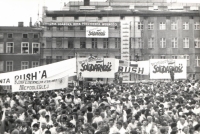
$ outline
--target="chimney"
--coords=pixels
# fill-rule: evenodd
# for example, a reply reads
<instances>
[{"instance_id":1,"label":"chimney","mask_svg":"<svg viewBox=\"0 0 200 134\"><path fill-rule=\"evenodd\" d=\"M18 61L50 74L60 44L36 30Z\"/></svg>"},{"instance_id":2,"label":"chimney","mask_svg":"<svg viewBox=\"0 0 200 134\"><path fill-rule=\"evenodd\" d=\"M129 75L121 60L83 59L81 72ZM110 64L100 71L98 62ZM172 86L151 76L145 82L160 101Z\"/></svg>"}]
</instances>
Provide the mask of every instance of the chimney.
<instances>
[{"instance_id":1,"label":"chimney","mask_svg":"<svg viewBox=\"0 0 200 134\"><path fill-rule=\"evenodd\" d=\"M84 6L90 6L90 0L84 0Z\"/></svg>"},{"instance_id":2,"label":"chimney","mask_svg":"<svg viewBox=\"0 0 200 134\"><path fill-rule=\"evenodd\" d=\"M23 22L18 22L18 27L23 27L24 26Z\"/></svg>"},{"instance_id":3,"label":"chimney","mask_svg":"<svg viewBox=\"0 0 200 134\"><path fill-rule=\"evenodd\" d=\"M30 16L30 19L29 26L32 27L32 18Z\"/></svg>"}]
</instances>

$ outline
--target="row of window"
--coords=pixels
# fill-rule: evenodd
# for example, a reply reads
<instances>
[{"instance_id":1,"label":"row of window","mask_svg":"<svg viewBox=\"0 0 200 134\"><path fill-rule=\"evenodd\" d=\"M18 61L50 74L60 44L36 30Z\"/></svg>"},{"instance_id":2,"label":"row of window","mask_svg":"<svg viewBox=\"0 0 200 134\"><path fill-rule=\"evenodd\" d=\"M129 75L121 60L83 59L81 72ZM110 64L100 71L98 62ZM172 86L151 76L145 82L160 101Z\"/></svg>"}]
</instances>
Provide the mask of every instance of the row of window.
<instances>
[{"instance_id":1,"label":"row of window","mask_svg":"<svg viewBox=\"0 0 200 134\"><path fill-rule=\"evenodd\" d=\"M166 30L166 22L160 22L159 25L159 30ZM154 22L148 22L148 30L153 30L155 29L155 25ZM184 22L182 26L183 31L184 30L188 30L190 29L189 24L189 22ZM178 25L177 22L172 22L171 25L171 30L176 30L178 29ZM144 23L142 22L136 22L138 23L137 26L138 30L143 30L144 28ZM200 30L200 22L195 22L194 25L194 30ZM59 31L64 30L63 27L59 26L55 28L57 29L55 30ZM75 27L73 26L68 26L68 28L67 26L68 30L75 30ZM85 26L80 26L80 28L79 26L80 30L85 30ZM52 30L52 27L48 26L47 29L48 30ZM121 27L115 26L114 29L118 29Z\"/></svg>"},{"instance_id":2,"label":"row of window","mask_svg":"<svg viewBox=\"0 0 200 134\"><path fill-rule=\"evenodd\" d=\"M161 48L165 48L167 47L166 38L160 38L159 43L159 47ZM183 41L181 43L183 44L183 48L188 48L190 47L189 38L185 37L187 38L183 38ZM171 47L174 48L179 48L178 45L178 38L172 38L171 41ZM155 40L155 38L149 38L148 43L148 48L154 48ZM197 37L194 41L194 44L195 48L200 48L200 39L198 38ZM144 46L144 43L142 39L140 38L138 38L138 46L136 47L141 48L145 47Z\"/></svg>"},{"instance_id":3,"label":"row of window","mask_svg":"<svg viewBox=\"0 0 200 134\"><path fill-rule=\"evenodd\" d=\"M159 30L166 30L166 22L160 22L159 25ZM171 25L171 30L177 30L178 29L178 25L177 22L172 22ZM148 22L148 30L154 30L155 29L154 26L155 25L154 22ZM183 22L182 29L185 30L189 30L189 22ZM144 28L144 23L142 22L138 22L138 30L143 30ZM195 22L194 25L194 30L200 30L200 23L199 22Z\"/></svg>"},{"instance_id":4,"label":"row of window","mask_svg":"<svg viewBox=\"0 0 200 134\"><path fill-rule=\"evenodd\" d=\"M14 36L13 33L8 33L7 36L7 38L11 39L15 37ZM24 33L22 34L22 38L30 38L29 35L30 34ZM39 34L33 34L33 38L39 38Z\"/></svg>"},{"instance_id":5,"label":"row of window","mask_svg":"<svg viewBox=\"0 0 200 134\"><path fill-rule=\"evenodd\" d=\"M6 66L6 70L7 72L12 71L13 71L14 62L12 61L7 61L5 62ZM28 69L29 67L29 61L21 61L21 69ZM32 61L31 65L32 69L34 67L38 67L39 65L39 61ZM4 71L4 61L0 61L0 71Z\"/></svg>"},{"instance_id":6,"label":"row of window","mask_svg":"<svg viewBox=\"0 0 200 134\"><path fill-rule=\"evenodd\" d=\"M30 50L29 51L30 47L28 42L22 42L21 45L21 53L24 54L29 54ZM32 43L32 48L31 52L34 54L39 54L40 52L40 43ZM6 53L14 53L14 42L7 42L6 45ZM4 53L4 44L0 44L0 53Z\"/></svg>"}]
</instances>

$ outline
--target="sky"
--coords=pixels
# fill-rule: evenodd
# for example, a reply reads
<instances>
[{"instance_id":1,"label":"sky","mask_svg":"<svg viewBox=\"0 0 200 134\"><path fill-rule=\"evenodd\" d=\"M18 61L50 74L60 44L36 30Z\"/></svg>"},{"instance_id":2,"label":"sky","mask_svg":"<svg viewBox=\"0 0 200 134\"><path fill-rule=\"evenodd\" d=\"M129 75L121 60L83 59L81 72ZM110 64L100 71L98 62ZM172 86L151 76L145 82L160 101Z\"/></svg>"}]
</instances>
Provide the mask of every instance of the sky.
<instances>
[{"instance_id":1,"label":"sky","mask_svg":"<svg viewBox=\"0 0 200 134\"><path fill-rule=\"evenodd\" d=\"M61 3L65 3L64 2L68 3L69 0L0 0L0 18L1 16L0 22L0 26L17 26L18 24L18 22L24 22L24 26L28 26L30 21L30 17L32 17L32 23L36 22L38 19L41 20L42 6L44 6L44 5L48 7L48 10L57 10L61 9ZM200 0L176 0L177 2L184 3L200 3ZM106 0L89 0L92 1L99 1L101 2ZM75 1L84 1L82 0L72 0ZM39 18L38 15L38 11L39 13ZM170 1L172 0L167 0Z\"/></svg>"}]
</instances>

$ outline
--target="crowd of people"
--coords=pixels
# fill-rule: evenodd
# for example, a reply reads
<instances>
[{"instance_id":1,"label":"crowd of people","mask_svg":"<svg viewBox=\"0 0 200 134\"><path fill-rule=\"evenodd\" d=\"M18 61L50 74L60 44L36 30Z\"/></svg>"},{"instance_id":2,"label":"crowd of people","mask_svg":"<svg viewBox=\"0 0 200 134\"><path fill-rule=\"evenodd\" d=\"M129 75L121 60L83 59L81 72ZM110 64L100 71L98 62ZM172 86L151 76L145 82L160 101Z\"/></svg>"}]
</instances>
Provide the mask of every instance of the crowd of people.
<instances>
[{"instance_id":1,"label":"crowd of people","mask_svg":"<svg viewBox=\"0 0 200 134\"><path fill-rule=\"evenodd\" d=\"M199 80L193 81L186 80L184 81L167 82L163 81L145 82L140 82L133 84L124 85L108 84L102 84L98 83L89 87L76 86L71 88L40 92L28 92L8 93L0 97L0 102L1 112L0 116L1 122L1 134L200 134L200 106L199 99L200 91Z\"/></svg>"}]
</instances>

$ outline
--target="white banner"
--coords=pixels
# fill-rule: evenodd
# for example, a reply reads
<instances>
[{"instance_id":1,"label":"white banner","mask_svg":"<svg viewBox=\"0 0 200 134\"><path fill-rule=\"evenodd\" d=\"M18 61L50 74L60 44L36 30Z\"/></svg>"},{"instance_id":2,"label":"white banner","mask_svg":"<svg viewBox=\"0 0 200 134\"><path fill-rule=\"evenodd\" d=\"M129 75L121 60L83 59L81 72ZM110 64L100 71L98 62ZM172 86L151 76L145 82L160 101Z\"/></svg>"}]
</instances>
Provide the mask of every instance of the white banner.
<instances>
[{"instance_id":1,"label":"white banner","mask_svg":"<svg viewBox=\"0 0 200 134\"><path fill-rule=\"evenodd\" d=\"M150 79L171 79L170 76L170 71L173 67L174 73L174 79L186 79L187 71L187 60L185 59L150 59Z\"/></svg>"},{"instance_id":2,"label":"white banner","mask_svg":"<svg viewBox=\"0 0 200 134\"><path fill-rule=\"evenodd\" d=\"M17 71L6 73L4 73L0 74L0 85L12 85L16 82L14 81L22 80L31 81L35 81L43 79L56 79L61 77L57 74L59 74L64 72L68 77L75 76L76 74L76 59L74 58L72 59L66 60L58 62L51 64L46 65L33 68Z\"/></svg>"},{"instance_id":3,"label":"white banner","mask_svg":"<svg viewBox=\"0 0 200 134\"><path fill-rule=\"evenodd\" d=\"M86 37L89 38L108 38L108 27L98 27L86 26Z\"/></svg>"},{"instance_id":4,"label":"white banner","mask_svg":"<svg viewBox=\"0 0 200 134\"><path fill-rule=\"evenodd\" d=\"M25 92L42 91L46 91L60 89L68 87L68 76L67 76L65 77L64 77L56 79L50 79L34 81L30 81L20 80L16 81L14 85L12 87L12 92Z\"/></svg>"},{"instance_id":5,"label":"white banner","mask_svg":"<svg viewBox=\"0 0 200 134\"><path fill-rule=\"evenodd\" d=\"M149 61L137 61L139 62L133 61L129 61L129 66L119 66L118 71L118 72L127 73L134 73L142 75L149 75Z\"/></svg>"},{"instance_id":6,"label":"white banner","mask_svg":"<svg viewBox=\"0 0 200 134\"><path fill-rule=\"evenodd\" d=\"M115 66L115 58L100 58L90 57L88 58L78 58L78 70L79 76L86 78L114 78L114 75L116 71Z\"/></svg>"}]
</instances>

